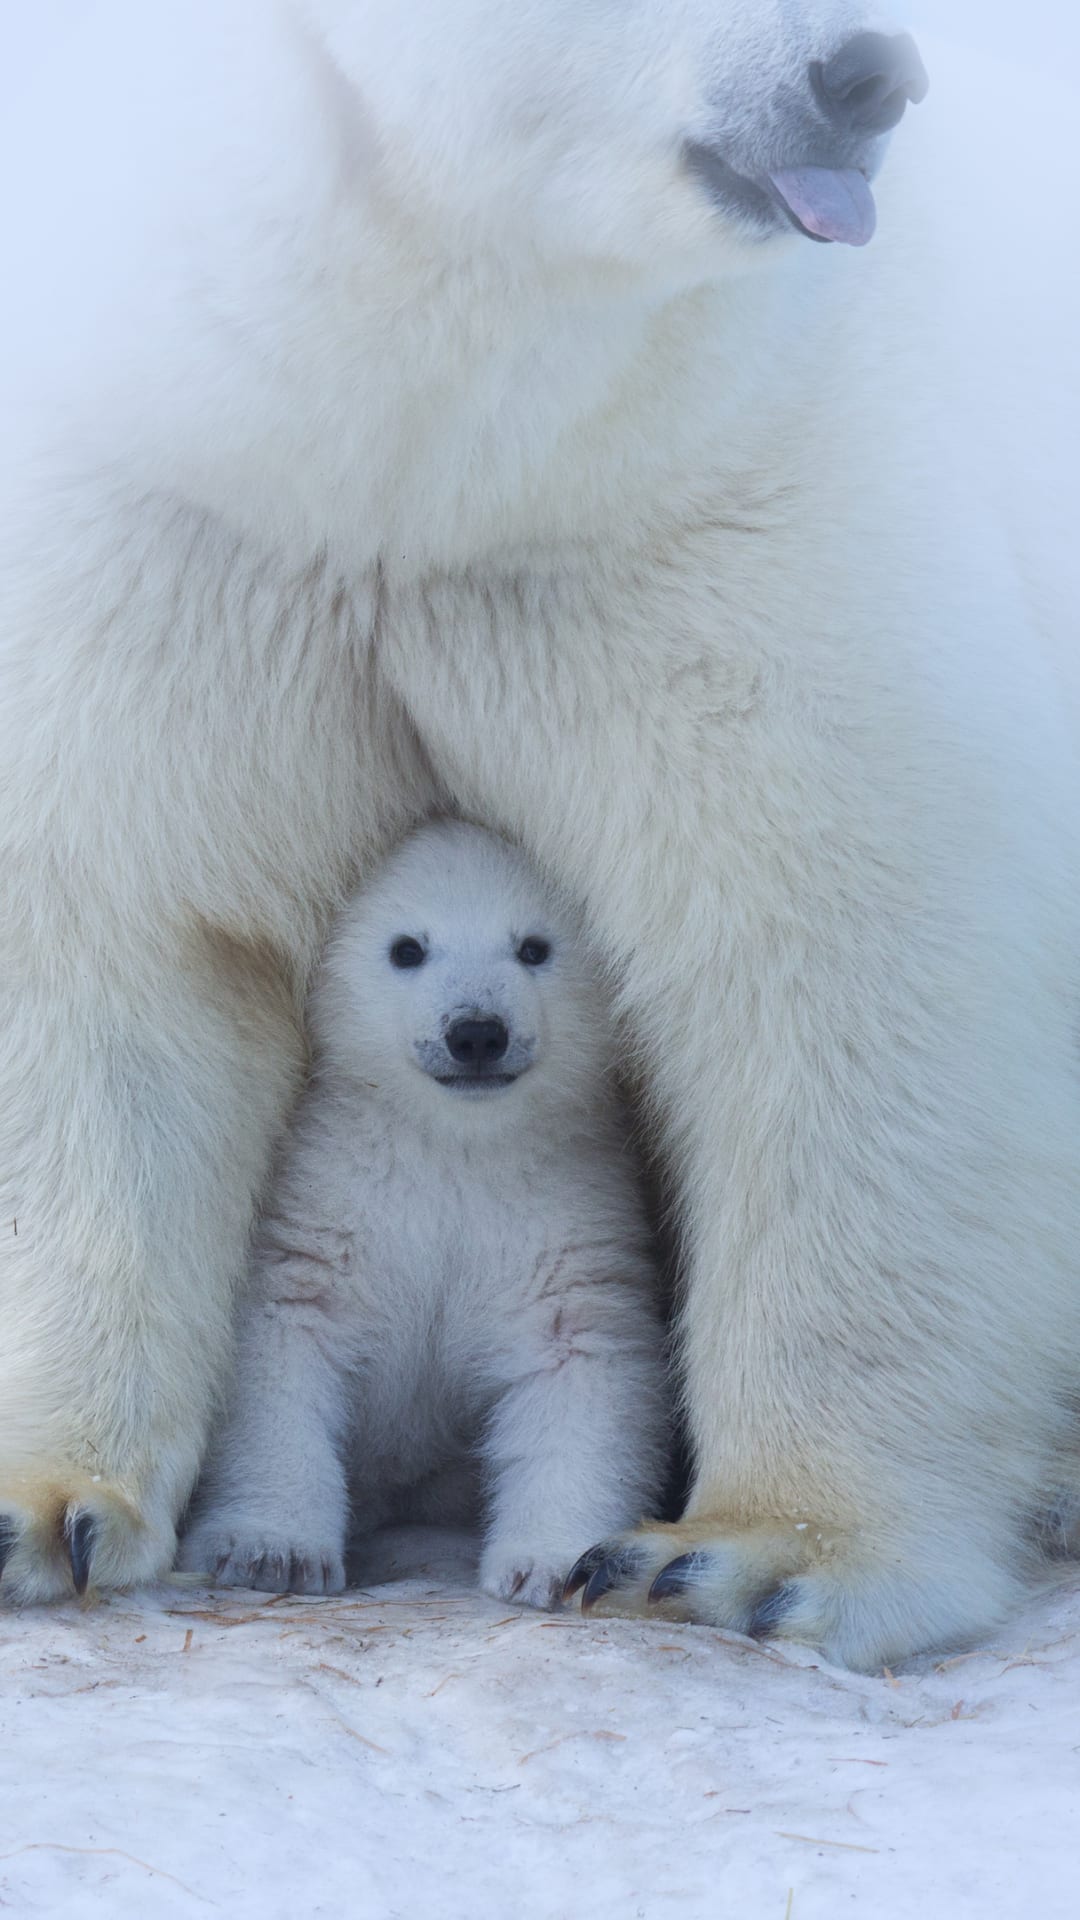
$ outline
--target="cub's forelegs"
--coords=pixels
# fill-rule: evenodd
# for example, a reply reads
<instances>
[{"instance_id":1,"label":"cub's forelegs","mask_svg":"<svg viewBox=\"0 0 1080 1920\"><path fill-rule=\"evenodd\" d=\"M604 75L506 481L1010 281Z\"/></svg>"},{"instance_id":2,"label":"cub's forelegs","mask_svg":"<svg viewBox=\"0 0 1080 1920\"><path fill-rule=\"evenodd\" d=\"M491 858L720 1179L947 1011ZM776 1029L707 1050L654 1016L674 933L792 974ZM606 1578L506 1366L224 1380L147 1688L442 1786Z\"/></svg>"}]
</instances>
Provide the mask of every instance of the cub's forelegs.
<instances>
[{"instance_id":1,"label":"cub's forelegs","mask_svg":"<svg viewBox=\"0 0 1080 1920\"><path fill-rule=\"evenodd\" d=\"M344 1588L349 1497L343 1453L350 1394L343 1358L347 1350L332 1305L334 1271L341 1261L344 1244L341 1234L270 1221L264 1227L242 1316L227 1417L218 1435L181 1550L180 1565L221 1583L277 1592L331 1593Z\"/></svg>"},{"instance_id":2,"label":"cub's forelegs","mask_svg":"<svg viewBox=\"0 0 1080 1920\"><path fill-rule=\"evenodd\" d=\"M498 1597L548 1609L559 1602L566 1576L577 1556L604 1530L634 1524L657 1509L666 1467L667 1407L661 1330L649 1293L652 1281L626 1272L624 1249L599 1244L575 1248L569 1260L557 1249L546 1269L556 1280L543 1284L507 1328L495 1360L504 1383L483 1438L483 1458L490 1504L480 1571L481 1586Z\"/></svg>"}]
</instances>

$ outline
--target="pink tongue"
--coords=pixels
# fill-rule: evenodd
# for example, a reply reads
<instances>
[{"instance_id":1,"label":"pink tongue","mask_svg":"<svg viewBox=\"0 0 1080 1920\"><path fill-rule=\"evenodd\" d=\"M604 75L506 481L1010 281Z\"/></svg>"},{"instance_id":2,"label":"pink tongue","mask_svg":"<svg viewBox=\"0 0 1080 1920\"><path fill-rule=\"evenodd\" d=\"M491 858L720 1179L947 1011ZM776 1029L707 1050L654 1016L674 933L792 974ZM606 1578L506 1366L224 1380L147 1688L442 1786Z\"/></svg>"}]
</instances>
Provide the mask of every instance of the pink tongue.
<instances>
[{"instance_id":1,"label":"pink tongue","mask_svg":"<svg viewBox=\"0 0 1080 1920\"><path fill-rule=\"evenodd\" d=\"M864 175L856 170L831 170L814 166L771 173L771 183L789 209L808 232L824 240L864 247L872 239L876 228L876 207L870 187Z\"/></svg>"}]
</instances>

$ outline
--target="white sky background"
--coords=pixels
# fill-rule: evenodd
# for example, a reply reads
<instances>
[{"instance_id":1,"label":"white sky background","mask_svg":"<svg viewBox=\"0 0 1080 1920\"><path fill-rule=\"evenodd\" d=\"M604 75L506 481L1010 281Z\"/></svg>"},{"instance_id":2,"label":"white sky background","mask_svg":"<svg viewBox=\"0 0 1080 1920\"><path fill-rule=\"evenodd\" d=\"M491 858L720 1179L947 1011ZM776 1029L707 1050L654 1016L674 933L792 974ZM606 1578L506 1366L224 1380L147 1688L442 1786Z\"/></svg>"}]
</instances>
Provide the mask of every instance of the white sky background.
<instances>
[{"instance_id":1,"label":"white sky background","mask_svg":"<svg viewBox=\"0 0 1080 1920\"><path fill-rule=\"evenodd\" d=\"M906 8L900 0L894 10L902 17L906 14L913 25L954 36L997 42L1006 52L1015 36L1022 34L1026 42L1055 23L1062 29L1073 7L1075 0L1025 0L1022 6L1018 0L910 0Z\"/></svg>"},{"instance_id":2,"label":"white sky background","mask_svg":"<svg viewBox=\"0 0 1080 1920\"><path fill-rule=\"evenodd\" d=\"M918 29L979 41L988 47L993 45L1006 55L1014 52L1028 65L1046 62L1056 65L1065 39L1075 47L1080 39L1080 7L1075 0L885 0L885 10ZM0 90L20 60L47 43L49 35L63 29L64 21L90 9L100 0L0 0Z\"/></svg>"},{"instance_id":3,"label":"white sky background","mask_svg":"<svg viewBox=\"0 0 1080 1920\"><path fill-rule=\"evenodd\" d=\"M1080 39L1077 0L905 0L887 0L887 10L915 28L953 39L968 40L1008 57L1015 56L1025 65L1057 64L1066 41L1075 49Z\"/></svg>"}]
</instances>

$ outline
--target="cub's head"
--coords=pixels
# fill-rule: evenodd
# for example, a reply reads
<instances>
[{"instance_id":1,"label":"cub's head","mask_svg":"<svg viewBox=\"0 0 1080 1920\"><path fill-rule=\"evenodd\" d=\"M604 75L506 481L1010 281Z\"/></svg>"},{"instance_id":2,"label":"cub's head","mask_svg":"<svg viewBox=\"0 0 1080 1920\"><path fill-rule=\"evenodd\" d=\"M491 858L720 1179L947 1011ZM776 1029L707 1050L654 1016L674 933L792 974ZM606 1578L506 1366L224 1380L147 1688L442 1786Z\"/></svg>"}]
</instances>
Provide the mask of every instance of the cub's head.
<instances>
[{"instance_id":1,"label":"cub's head","mask_svg":"<svg viewBox=\"0 0 1080 1920\"><path fill-rule=\"evenodd\" d=\"M516 850L490 834L461 823L441 823L417 832L343 912L332 937L312 1008L313 1035L326 1069L349 1077L400 1113L439 1119L458 1130L489 1124L510 1128L540 1103L556 1111L596 1100L611 1053L606 1013L573 916Z\"/></svg>"},{"instance_id":2,"label":"cub's head","mask_svg":"<svg viewBox=\"0 0 1080 1920\"><path fill-rule=\"evenodd\" d=\"M603 265L675 282L762 255L763 247L786 234L863 245L874 231L873 180L892 130L926 91L927 79L915 43L875 0L512 0L304 0L352 128L352 150L377 181L376 202L407 220L413 248L450 249L455 259L491 247L503 257L563 267Z\"/></svg>"}]
</instances>

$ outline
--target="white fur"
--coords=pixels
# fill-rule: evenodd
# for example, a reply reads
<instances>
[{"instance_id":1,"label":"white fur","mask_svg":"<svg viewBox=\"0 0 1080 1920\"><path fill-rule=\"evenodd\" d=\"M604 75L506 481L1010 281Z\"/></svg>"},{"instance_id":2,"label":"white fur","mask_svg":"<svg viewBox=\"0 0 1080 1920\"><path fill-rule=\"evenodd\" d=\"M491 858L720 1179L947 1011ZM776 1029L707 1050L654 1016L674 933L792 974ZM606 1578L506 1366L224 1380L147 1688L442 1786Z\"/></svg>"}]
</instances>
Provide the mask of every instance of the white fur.
<instances>
[{"instance_id":1,"label":"white fur","mask_svg":"<svg viewBox=\"0 0 1080 1920\"><path fill-rule=\"evenodd\" d=\"M687 1276L682 1351L698 1478L678 1545L701 1552L688 1612L739 1624L780 1584L791 1631L863 1665L983 1630L1020 1589L1037 1514L1074 1482L1080 1165L1074 485L1076 280L1069 267L1070 111L1039 86L1037 138L1016 125L1022 80L935 65L932 99L901 128L881 179L882 233L865 254L752 237L718 212L680 160L685 141L717 136L767 159L778 105L845 34L871 22L861 0L213 0L105 0L7 119L0 603L0 1133L5 1352L0 1390L0 1487L22 1522L5 1580L25 1598L69 1590L60 1528L72 1501L98 1513L95 1579L120 1583L164 1567L210 1419L255 1190L298 1072L297 1006L328 912L409 821L449 805L515 837L579 897L614 972L679 1190ZM671 1543L639 1542L646 1577Z\"/></svg>"},{"instance_id":2,"label":"white fur","mask_svg":"<svg viewBox=\"0 0 1080 1920\"><path fill-rule=\"evenodd\" d=\"M312 999L315 1075L297 1111L261 1227L240 1326L236 1379L180 1563L231 1584L322 1592L342 1588L350 1503L360 1531L401 1510L403 1496L465 1484L470 1458L482 1467L488 1513L480 1581L492 1594L544 1607L556 1604L574 1561L599 1535L656 1511L666 1452L664 1373L654 1267L627 1119L615 1090L608 1020L572 918L509 846L473 828L445 824L415 836L338 920ZM473 1015L501 1018L510 1040L499 1067L517 1074L511 1085L449 1085L453 1022ZM428 956L418 969L395 970L389 950L400 936L418 936ZM530 968L516 954L529 935L551 943L550 958Z\"/></svg>"}]
</instances>

